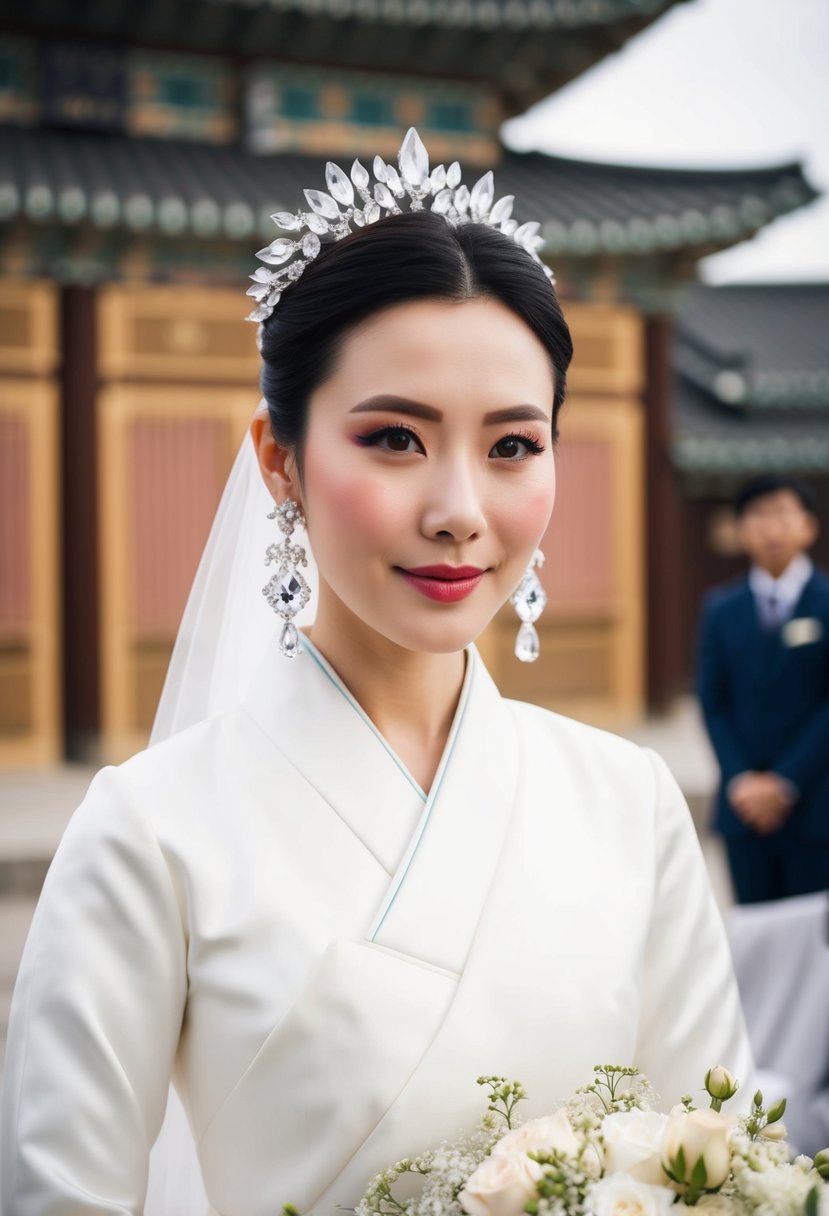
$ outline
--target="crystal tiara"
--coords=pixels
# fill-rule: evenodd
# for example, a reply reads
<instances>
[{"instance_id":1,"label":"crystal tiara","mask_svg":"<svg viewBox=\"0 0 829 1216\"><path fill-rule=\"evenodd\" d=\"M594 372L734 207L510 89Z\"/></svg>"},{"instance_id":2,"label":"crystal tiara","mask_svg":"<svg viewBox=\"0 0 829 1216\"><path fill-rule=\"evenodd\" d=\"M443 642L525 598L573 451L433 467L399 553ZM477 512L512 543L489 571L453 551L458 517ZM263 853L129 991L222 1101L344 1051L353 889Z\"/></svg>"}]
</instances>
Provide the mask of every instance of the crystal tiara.
<instances>
[{"instance_id":1,"label":"crystal tiara","mask_svg":"<svg viewBox=\"0 0 829 1216\"><path fill-rule=\"evenodd\" d=\"M336 163L327 162L325 174L328 193L308 188L303 192L310 211L278 212L271 217L279 229L298 234L293 238L281 236L255 254L264 264L252 274L253 284L246 292L258 302L246 320L262 323L270 316L286 288L298 280L322 249L321 236L341 240L357 228L364 227L390 215L422 210L427 199L431 199L430 210L441 215L453 226L467 222L483 223L502 232L528 252L554 283L553 271L537 256L545 241L538 235L540 224L534 221L520 224L512 217L514 196L508 195L494 202L494 176L489 170L469 189L462 182L459 162L429 170L428 152L416 130L410 127L398 153L398 170L376 155L373 160L374 186L366 168L356 159L348 176Z\"/></svg>"}]
</instances>

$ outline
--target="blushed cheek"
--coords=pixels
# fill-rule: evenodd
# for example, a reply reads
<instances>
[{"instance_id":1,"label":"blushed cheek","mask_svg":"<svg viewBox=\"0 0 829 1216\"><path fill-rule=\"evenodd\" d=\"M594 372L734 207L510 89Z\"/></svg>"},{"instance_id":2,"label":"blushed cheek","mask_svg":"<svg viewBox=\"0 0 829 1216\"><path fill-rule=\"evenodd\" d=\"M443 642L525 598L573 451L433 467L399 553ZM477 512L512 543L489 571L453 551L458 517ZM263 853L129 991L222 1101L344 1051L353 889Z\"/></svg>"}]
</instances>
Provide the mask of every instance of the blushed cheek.
<instances>
[{"instance_id":1,"label":"blushed cheek","mask_svg":"<svg viewBox=\"0 0 829 1216\"><path fill-rule=\"evenodd\" d=\"M525 491L511 519L511 529L516 541L525 543L532 538L538 539L545 533L552 514L555 497L555 486L551 489L548 484L534 491Z\"/></svg>"},{"instance_id":2,"label":"blushed cheek","mask_svg":"<svg viewBox=\"0 0 829 1216\"><path fill-rule=\"evenodd\" d=\"M352 470L315 464L306 467L306 492L310 526L315 529L324 526L333 533L347 533L346 544L363 539L378 539L395 529L403 514L400 490L384 480L367 475L365 467L358 473Z\"/></svg>"}]
</instances>

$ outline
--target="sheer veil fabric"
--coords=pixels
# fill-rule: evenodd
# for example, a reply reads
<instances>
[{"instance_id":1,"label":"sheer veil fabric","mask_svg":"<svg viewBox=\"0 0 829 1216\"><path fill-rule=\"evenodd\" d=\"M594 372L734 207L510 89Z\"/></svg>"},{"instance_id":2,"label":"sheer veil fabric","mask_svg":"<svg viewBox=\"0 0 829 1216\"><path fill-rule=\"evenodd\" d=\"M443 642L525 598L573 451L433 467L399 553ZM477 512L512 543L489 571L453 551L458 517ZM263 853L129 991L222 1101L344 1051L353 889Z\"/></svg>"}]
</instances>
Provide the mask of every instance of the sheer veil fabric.
<instances>
[{"instance_id":1,"label":"sheer veil fabric","mask_svg":"<svg viewBox=\"0 0 829 1216\"><path fill-rule=\"evenodd\" d=\"M274 505L261 477L251 437L246 433L229 476L184 611L151 734L152 745L198 722L235 707L243 696L280 622L259 591L270 576L263 560L267 544L281 539L275 522L266 518ZM313 591L309 605L294 619L299 627L312 623L315 611L317 574L307 537L302 532L297 536L308 554L309 568L302 571ZM256 414L267 413L265 404L261 401Z\"/></svg>"},{"instance_id":2,"label":"sheer veil fabric","mask_svg":"<svg viewBox=\"0 0 829 1216\"><path fill-rule=\"evenodd\" d=\"M274 504L263 482L250 436L246 434L233 464L184 611L149 741L153 745L196 723L236 707L242 699L281 621L272 612L260 590L269 576L263 557L268 544L280 538L275 522L266 518ZM205 1193L195 1145L181 1099L171 1085L165 1121L151 1153L145 1216L207 1216L211 1209ZM295 618L298 627L312 623L316 604L317 574L307 537L302 532L298 538L308 554L308 570L302 570L313 592L308 606ZM266 413L265 402L260 402L257 413Z\"/></svg>"}]
</instances>

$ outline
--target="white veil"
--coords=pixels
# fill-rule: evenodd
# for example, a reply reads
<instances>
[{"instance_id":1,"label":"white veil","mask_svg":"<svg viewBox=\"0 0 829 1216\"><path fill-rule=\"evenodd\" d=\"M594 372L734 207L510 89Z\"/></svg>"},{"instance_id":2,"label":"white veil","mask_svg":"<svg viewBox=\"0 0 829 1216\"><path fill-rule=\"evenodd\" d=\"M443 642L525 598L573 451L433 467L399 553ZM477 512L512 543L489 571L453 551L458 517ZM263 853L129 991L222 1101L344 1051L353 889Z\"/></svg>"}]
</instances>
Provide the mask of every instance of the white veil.
<instances>
[{"instance_id":1,"label":"white veil","mask_svg":"<svg viewBox=\"0 0 829 1216\"><path fill-rule=\"evenodd\" d=\"M266 518L274 504L261 477L250 435L245 435L229 476L182 617L151 734L152 745L197 722L238 705L275 633L282 625L259 591L269 576L263 561L266 545L280 538L275 522ZM298 626L311 623L315 610L316 570L305 535L299 538L309 556L309 571L302 570L313 591L309 605L294 619ZM260 402L257 412L266 412L265 402Z\"/></svg>"},{"instance_id":2,"label":"white veil","mask_svg":"<svg viewBox=\"0 0 829 1216\"><path fill-rule=\"evenodd\" d=\"M152 745L208 717L234 708L241 700L282 622L271 610L260 590L269 577L263 559L267 545L280 537L275 522L266 518L274 505L262 479L250 436L246 433L229 476L183 614L151 734ZM151 1152L145 1216L205 1216L211 1210L204 1189L193 1137L181 1099L171 1085L164 1124ZM311 623L315 611L316 569L305 535L300 536L309 558L309 570L302 570L313 592L308 606L295 619L298 625ZM302 656L284 662L303 662Z\"/></svg>"}]
</instances>

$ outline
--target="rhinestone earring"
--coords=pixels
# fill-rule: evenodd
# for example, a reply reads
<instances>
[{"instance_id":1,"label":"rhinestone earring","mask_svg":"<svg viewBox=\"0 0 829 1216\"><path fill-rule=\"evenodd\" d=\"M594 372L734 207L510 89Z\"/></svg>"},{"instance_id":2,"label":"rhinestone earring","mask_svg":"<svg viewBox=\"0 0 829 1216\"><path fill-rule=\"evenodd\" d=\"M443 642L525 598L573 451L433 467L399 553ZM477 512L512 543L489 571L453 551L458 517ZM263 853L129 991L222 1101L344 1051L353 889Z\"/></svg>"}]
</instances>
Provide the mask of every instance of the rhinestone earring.
<instances>
[{"instance_id":1,"label":"rhinestone earring","mask_svg":"<svg viewBox=\"0 0 829 1216\"><path fill-rule=\"evenodd\" d=\"M544 554L537 548L516 590L510 598L510 602L513 606L521 622L516 639L514 651L516 657L523 662L535 662L539 656L540 650L539 638L534 624L540 616L547 602L547 596L535 572L535 567L542 568L544 561Z\"/></svg>"},{"instance_id":2,"label":"rhinestone earring","mask_svg":"<svg viewBox=\"0 0 829 1216\"><path fill-rule=\"evenodd\" d=\"M302 652L299 633L292 620L310 599L310 588L298 568L308 566L307 556L302 545L290 543L295 526L306 526L300 506L289 498L268 514L267 519L275 519L284 539L278 544L269 544L265 554L265 565L276 563L276 572L262 589L264 595L271 607L285 622L279 638L279 649L284 656L291 658Z\"/></svg>"}]
</instances>

